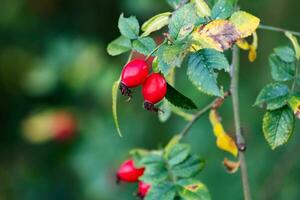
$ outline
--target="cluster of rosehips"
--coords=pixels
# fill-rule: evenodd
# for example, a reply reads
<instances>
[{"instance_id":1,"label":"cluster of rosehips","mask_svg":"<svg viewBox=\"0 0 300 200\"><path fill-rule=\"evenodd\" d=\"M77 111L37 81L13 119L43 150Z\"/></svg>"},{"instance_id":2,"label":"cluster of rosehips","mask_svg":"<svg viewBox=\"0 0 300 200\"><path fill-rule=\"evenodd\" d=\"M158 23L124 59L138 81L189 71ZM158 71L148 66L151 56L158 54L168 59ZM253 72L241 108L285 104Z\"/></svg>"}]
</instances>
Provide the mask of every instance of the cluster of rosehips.
<instances>
[{"instance_id":1,"label":"cluster of rosehips","mask_svg":"<svg viewBox=\"0 0 300 200\"><path fill-rule=\"evenodd\" d=\"M132 96L130 88L133 88L142 85L142 94L144 98L144 108L147 110L157 112L158 108L155 107L155 104L162 100L165 96L167 91L167 86L165 78L161 74L157 73L152 73L148 75L149 69L147 64L145 60L139 59L134 59L125 65L122 71L121 77L120 90L123 96L127 96L131 98Z\"/></svg>"},{"instance_id":2,"label":"cluster of rosehips","mask_svg":"<svg viewBox=\"0 0 300 200\"><path fill-rule=\"evenodd\" d=\"M139 177L143 175L145 168L136 168L132 159L131 159L124 161L119 168L116 175L117 177L117 182L127 182L129 183L138 182L138 190L137 195L142 198L144 198L147 194L151 186L150 184L145 183L141 181L139 181Z\"/></svg>"}]
</instances>

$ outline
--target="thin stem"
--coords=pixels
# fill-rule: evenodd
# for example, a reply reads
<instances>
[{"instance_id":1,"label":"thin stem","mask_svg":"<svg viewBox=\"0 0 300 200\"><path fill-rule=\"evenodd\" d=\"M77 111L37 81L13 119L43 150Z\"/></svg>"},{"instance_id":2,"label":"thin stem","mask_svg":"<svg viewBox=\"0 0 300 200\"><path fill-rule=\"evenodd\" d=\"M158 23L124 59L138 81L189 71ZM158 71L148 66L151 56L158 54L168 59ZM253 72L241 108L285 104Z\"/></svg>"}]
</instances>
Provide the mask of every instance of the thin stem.
<instances>
[{"instance_id":1,"label":"thin stem","mask_svg":"<svg viewBox=\"0 0 300 200\"><path fill-rule=\"evenodd\" d=\"M282 33L287 32L289 32L294 35L296 36L300 36L300 32L292 31L285 29L277 27L270 26L261 24L259 25L259 29L272 31L279 32L284 32Z\"/></svg>"},{"instance_id":2,"label":"thin stem","mask_svg":"<svg viewBox=\"0 0 300 200\"><path fill-rule=\"evenodd\" d=\"M148 54L145 60L147 61L159 48L167 42L167 40L164 41L160 44Z\"/></svg>"},{"instance_id":3,"label":"thin stem","mask_svg":"<svg viewBox=\"0 0 300 200\"><path fill-rule=\"evenodd\" d=\"M197 120L204 114L212 108L215 103L215 101L214 101L210 103L202 109L200 110L196 113L195 114L193 118L184 128L180 133L181 138L182 138L187 135L188 132Z\"/></svg>"},{"instance_id":4,"label":"thin stem","mask_svg":"<svg viewBox=\"0 0 300 200\"><path fill-rule=\"evenodd\" d=\"M295 75L292 85L291 90L293 92L295 88L298 76L299 70L299 65L300 61L297 61Z\"/></svg>"},{"instance_id":5,"label":"thin stem","mask_svg":"<svg viewBox=\"0 0 300 200\"><path fill-rule=\"evenodd\" d=\"M203 108L194 114L193 118L191 120L183 129L179 134L180 136L180 138L182 138L187 135L188 132L197 120L204 114L211 109L216 109L221 106L225 99L225 98L229 96L230 94L229 92L225 92L224 97L219 97L214 100Z\"/></svg>"},{"instance_id":6,"label":"thin stem","mask_svg":"<svg viewBox=\"0 0 300 200\"><path fill-rule=\"evenodd\" d=\"M236 45L235 47L234 45L232 56L232 68L231 89L232 99L234 118L235 126L235 130L237 142L237 144L239 148L239 158L241 165L241 175L243 187L244 197L245 200L251 200L251 196L249 184L247 171L247 167L244 153L245 147L246 149L245 142L243 136L241 132L240 118L239 107L239 95L238 91L239 75L239 50Z\"/></svg>"},{"instance_id":7,"label":"thin stem","mask_svg":"<svg viewBox=\"0 0 300 200\"><path fill-rule=\"evenodd\" d=\"M131 60L133 55L133 51L131 51L129 55L126 63L129 63Z\"/></svg>"}]
</instances>

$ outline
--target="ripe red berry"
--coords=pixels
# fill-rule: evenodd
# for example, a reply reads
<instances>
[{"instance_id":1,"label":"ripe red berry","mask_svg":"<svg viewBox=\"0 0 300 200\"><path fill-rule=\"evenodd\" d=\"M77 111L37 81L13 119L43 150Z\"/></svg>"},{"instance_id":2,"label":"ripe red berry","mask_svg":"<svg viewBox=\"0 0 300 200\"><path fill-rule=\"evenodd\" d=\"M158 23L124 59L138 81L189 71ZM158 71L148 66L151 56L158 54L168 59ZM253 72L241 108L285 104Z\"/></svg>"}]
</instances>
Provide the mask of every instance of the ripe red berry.
<instances>
[{"instance_id":1,"label":"ripe red berry","mask_svg":"<svg viewBox=\"0 0 300 200\"><path fill-rule=\"evenodd\" d=\"M157 103L160 101L165 97L167 90L167 86L165 78L160 74L158 73L153 73L149 75L145 81L142 87L142 92L144 99L144 107L146 110L153 111L157 112L159 110L153 106Z\"/></svg>"},{"instance_id":2,"label":"ripe red berry","mask_svg":"<svg viewBox=\"0 0 300 200\"><path fill-rule=\"evenodd\" d=\"M134 59L124 66L121 76L121 81L120 88L122 95L127 96L131 96L131 92L129 88L132 88L142 84L144 82L148 75L148 68L147 64L144 60L138 59Z\"/></svg>"},{"instance_id":3,"label":"ripe red berry","mask_svg":"<svg viewBox=\"0 0 300 200\"><path fill-rule=\"evenodd\" d=\"M147 194L151 186L150 184L145 183L141 181L140 181L138 185L138 196L141 196L139 197L144 198Z\"/></svg>"},{"instance_id":4,"label":"ripe red berry","mask_svg":"<svg viewBox=\"0 0 300 200\"><path fill-rule=\"evenodd\" d=\"M130 182L134 182L138 181L138 178L143 175L144 171L144 168L136 168L132 159L129 159L122 163L117 173L117 177L118 181Z\"/></svg>"},{"instance_id":5,"label":"ripe red berry","mask_svg":"<svg viewBox=\"0 0 300 200\"><path fill-rule=\"evenodd\" d=\"M76 126L76 122L73 115L71 113L65 112L61 111L63 112L57 112L57 113L53 115L53 130L55 139L56 139L60 141L64 141L72 139L75 133Z\"/></svg>"}]
</instances>

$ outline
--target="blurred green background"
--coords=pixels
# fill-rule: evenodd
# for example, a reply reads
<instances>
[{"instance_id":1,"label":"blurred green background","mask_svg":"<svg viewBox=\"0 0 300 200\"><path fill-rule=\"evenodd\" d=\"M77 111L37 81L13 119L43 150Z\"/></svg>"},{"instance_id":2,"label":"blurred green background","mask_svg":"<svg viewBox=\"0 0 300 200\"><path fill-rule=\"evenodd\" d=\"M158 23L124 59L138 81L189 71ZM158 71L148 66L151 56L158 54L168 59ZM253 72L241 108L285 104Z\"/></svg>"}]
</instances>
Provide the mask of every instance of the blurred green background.
<instances>
[{"instance_id":1,"label":"blurred green background","mask_svg":"<svg viewBox=\"0 0 300 200\"><path fill-rule=\"evenodd\" d=\"M154 149L166 144L171 137L182 129L186 122L182 119L174 115L165 123L160 123L155 114L144 111L142 107L142 99L140 93L136 92L135 97L130 104L120 98L118 106L119 118L124 138L119 138L114 127L111 111L111 84L117 79L127 56L113 57L108 56L105 49L108 43L119 35L117 24L120 13L124 12L126 16L136 15L141 23L157 13L171 9L164 1L158 0L1 0L0 7L0 200L78 199L101 200L136 199L133 195L137 186L133 184L119 186L115 184L114 173L120 163L127 158L129 150L136 147ZM259 31L258 59L252 64L248 63L246 51L241 54L241 78L240 90L242 126L248 143L247 158L250 182L254 199L269 199L296 200L300 199L300 147L299 124L289 143L275 151L271 151L263 137L261 129L262 110L251 107L260 89L267 83L271 82L268 56L274 47L290 43L283 34ZM207 165L199 177L208 187L213 199L232 200L242 199L242 191L239 173L227 175L221 163L223 159L231 156L215 148L215 139L206 115L192 129L185 141L191 143L193 151L207 160ZM300 0L240 0L241 8L261 18L263 24L282 27L300 32L299 14ZM68 112L75 125L76 132L65 140L54 139L47 130L55 112ZM200 108L212 99L199 93L188 81L184 69L177 70L177 87L196 102ZM229 99L220 110L226 130L232 133L234 129L231 108L231 103ZM34 134L24 135L25 123ZM39 139L40 134L49 134L48 140ZM27 122L34 115L39 119L31 123ZM228 77L224 76L223 81L228 83ZM52 113L44 118L42 113ZM64 129L66 123L60 122Z\"/></svg>"}]
</instances>

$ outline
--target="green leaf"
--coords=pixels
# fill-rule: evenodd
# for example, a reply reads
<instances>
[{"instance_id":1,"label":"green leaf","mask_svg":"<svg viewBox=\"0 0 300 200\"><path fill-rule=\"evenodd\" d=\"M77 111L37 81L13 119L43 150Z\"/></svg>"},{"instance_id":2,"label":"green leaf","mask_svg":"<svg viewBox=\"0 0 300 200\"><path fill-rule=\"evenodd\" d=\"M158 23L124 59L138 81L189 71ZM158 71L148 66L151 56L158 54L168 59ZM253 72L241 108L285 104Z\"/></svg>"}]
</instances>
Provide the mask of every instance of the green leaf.
<instances>
[{"instance_id":1,"label":"green leaf","mask_svg":"<svg viewBox=\"0 0 300 200\"><path fill-rule=\"evenodd\" d=\"M173 147L179 143L182 138L182 136L178 134L178 135L173 136L173 137L168 143L164 149L166 154L168 154Z\"/></svg>"},{"instance_id":2,"label":"green leaf","mask_svg":"<svg viewBox=\"0 0 300 200\"><path fill-rule=\"evenodd\" d=\"M121 36L111 42L107 47L107 53L108 51L109 55L114 56L119 55L128 51L131 50L131 43L130 39L127 38L123 36Z\"/></svg>"},{"instance_id":3,"label":"green leaf","mask_svg":"<svg viewBox=\"0 0 300 200\"><path fill-rule=\"evenodd\" d=\"M132 16L128 18L125 18L123 13L122 13L119 18L118 26L120 31L122 35L130 39L137 39L139 34L139 29L140 29L138 21L136 18L137 17Z\"/></svg>"},{"instance_id":4,"label":"green leaf","mask_svg":"<svg viewBox=\"0 0 300 200\"><path fill-rule=\"evenodd\" d=\"M148 165L155 164L159 163L157 164L162 164L164 163L163 152L161 151L152 151L148 154L143 156L141 160L140 158L140 163L143 165Z\"/></svg>"},{"instance_id":5,"label":"green leaf","mask_svg":"<svg viewBox=\"0 0 300 200\"><path fill-rule=\"evenodd\" d=\"M145 168L145 170L143 176L139 179L147 183L152 184L156 184L161 182L167 179L168 175L168 173L167 169L165 165L165 161L163 157L163 152L161 151L151 151L150 153L142 155L144 156L140 158L138 164L140 166L144 166Z\"/></svg>"},{"instance_id":6,"label":"green leaf","mask_svg":"<svg viewBox=\"0 0 300 200\"><path fill-rule=\"evenodd\" d=\"M198 17L195 9L195 5L191 3L188 3L180 8L174 12L170 20L169 25L169 33L171 37L175 40L177 40L178 37L181 29L186 26L189 25L195 25L199 17Z\"/></svg>"},{"instance_id":7,"label":"green leaf","mask_svg":"<svg viewBox=\"0 0 300 200\"><path fill-rule=\"evenodd\" d=\"M202 49L192 54L189 59L188 66L187 74L191 82L201 91L207 94L211 95L220 96L224 96L217 84L217 73L213 70L219 70L224 69L227 73L229 70L229 64L224 54L212 49Z\"/></svg>"},{"instance_id":8,"label":"green leaf","mask_svg":"<svg viewBox=\"0 0 300 200\"><path fill-rule=\"evenodd\" d=\"M167 153L166 151L166 156L165 154L168 164L171 166L173 166L183 162L189 155L191 150L189 145L183 144L175 144Z\"/></svg>"},{"instance_id":9,"label":"green leaf","mask_svg":"<svg viewBox=\"0 0 300 200\"><path fill-rule=\"evenodd\" d=\"M117 99L119 84L120 81L116 81L113 85L112 90L112 110L114 122L118 133L120 136L121 138L122 136L121 131L119 125L117 114Z\"/></svg>"},{"instance_id":10,"label":"green leaf","mask_svg":"<svg viewBox=\"0 0 300 200\"><path fill-rule=\"evenodd\" d=\"M193 101L187 97L182 94L174 88L169 84L167 84L167 91L166 96L165 96L168 101L174 105L181 108L188 109L197 109L197 107Z\"/></svg>"},{"instance_id":11,"label":"green leaf","mask_svg":"<svg viewBox=\"0 0 300 200\"><path fill-rule=\"evenodd\" d=\"M234 12L234 8L232 4L227 0L218 0L216 4L214 5L212 9L212 13L211 18L214 19L226 19L230 17L233 13Z\"/></svg>"},{"instance_id":12,"label":"green leaf","mask_svg":"<svg viewBox=\"0 0 300 200\"><path fill-rule=\"evenodd\" d=\"M178 188L177 186L177 190L180 196L181 197L185 200L210 200L211 198L208 190L206 186L201 182L197 180L191 179L182 179L177 182Z\"/></svg>"},{"instance_id":13,"label":"green leaf","mask_svg":"<svg viewBox=\"0 0 300 200\"><path fill-rule=\"evenodd\" d=\"M295 69L295 64L293 63L287 63L281 60L277 55L273 54L271 54L269 58L269 62L271 67L271 72L272 78L276 81L286 81L294 79Z\"/></svg>"},{"instance_id":14,"label":"green leaf","mask_svg":"<svg viewBox=\"0 0 300 200\"><path fill-rule=\"evenodd\" d=\"M162 55L164 62L165 62L169 65L176 67L180 67L184 58L186 54L185 53L186 47L185 45L180 43L175 43L177 44L169 45L165 45L163 50Z\"/></svg>"},{"instance_id":15,"label":"green leaf","mask_svg":"<svg viewBox=\"0 0 300 200\"><path fill-rule=\"evenodd\" d=\"M148 55L155 49L156 45L155 41L151 38L150 37L146 37L144 38L140 38L134 41L133 44L133 50L134 50L138 52L147 56Z\"/></svg>"},{"instance_id":16,"label":"green leaf","mask_svg":"<svg viewBox=\"0 0 300 200\"><path fill-rule=\"evenodd\" d=\"M195 5L197 13L199 17L203 18L211 16L211 10L205 0L192 0L192 1Z\"/></svg>"},{"instance_id":17,"label":"green leaf","mask_svg":"<svg viewBox=\"0 0 300 200\"><path fill-rule=\"evenodd\" d=\"M140 36L144 37L147 36L153 32L159 30L165 26L169 24L170 15L173 13L169 12L164 12L166 13L162 13L155 16L146 21L142 26L142 30L145 32Z\"/></svg>"},{"instance_id":18,"label":"green leaf","mask_svg":"<svg viewBox=\"0 0 300 200\"><path fill-rule=\"evenodd\" d=\"M145 198L145 200L173 200L175 197L176 193L176 189L173 183L169 182L165 182L157 185L152 185L152 186L149 191Z\"/></svg>"},{"instance_id":19,"label":"green leaf","mask_svg":"<svg viewBox=\"0 0 300 200\"><path fill-rule=\"evenodd\" d=\"M167 76L174 67L174 66L169 65L165 62L162 60L160 56L158 56L158 68L160 72L164 74L164 76Z\"/></svg>"},{"instance_id":20,"label":"green leaf","mask_svg":"<svg viewBox=\"0 0 300 200\"><path fill-rule=\"evenodd\" d=\"M160 47L157 52L157 57L158 67L162 73L166 76L171 72L174 67L180 67L183 60L185 56L185 46L184 46L181 44L175 43L177 44L171 45L165 44Z\"/></svg>"},{"instance_id":21,"label":"green leaf","mask_svg":"<svg viewBox=\"0 0 300 200\"><path fill-rule=\"evenodd\" d=\"M292 111L288 106L275 110L266 112L263 119L263 128L264 136L267 141L272 149L274 149L281 145L285 144L289 139L292 134L294 129L295 119L294 115Z\"/></svg>"},{"instance_id":22,"label":"green leaf","mask_svg":"<svg viewBox=\"0 0 300 200\"><path fill-rule=\"evenodd\" d=\"M199 158L198 156L192 155L183 162L171 168L172 174L177 177L185 178L189 178L194 176L200 172L203 169L204 165L204 161Z\"/></svg>"},{"instance_id":23,"label":"green leaf","mask_svg":"<svg viewBox=\"0 0 300 200\"><path fill-rule=\"evenodd\" d=\"M291 48L287 46L282 46L284 47L278 47L274 49L275 54L283 61L288 63L295 62L296 60L295 53L292 48Z\"/></svg>"},{"instance_id":24,"label":"green leaf","mask_svg":"<svg viewBox=\"0 0 300 200\"><path fill-rule=\"evenodd\" d=\"M143 176L139 178L142 181L146 183L148 183L152 185L160 183L164 181L168 178L169 175L166 167L165 166L164 162L156 162L158 163L154 163L146 165L145 166L145 170Z\"/></svg>"},{"instance_id":25,"label":"green leaf","mask_svg":"<svg viewBox=\"0 0 300 200\"><path fill-rule=\"evenodd\" d=\"M165 98L159 107L159 109L163 111L164 112L158 112L158 117L160 121L161 122L165 122L170 118L172 114L172 110L169 102L168 102Z\"/></svg>"},{"instance_id":26,"label":"green leaf","mask_svg":"<svg viewBox=\"0 0 300 200\"><path fill-rule=\"evenodd\" d=\"M266 104L268 110L272 110L280 108L287 104L287 103L289 96L289 90L288 86L283 84L277 83L272 83L274 84L269 84L262 89L258 96L254 105L257 106L264 106L262 105Z\"/></svg>"},{"instance_id":27,"label":"green leaf","mask_svg":"<svg viewBox=\"0 0 300 200\"><path fill-rule=\"evenodd\" d=\"M139 168L144 167L143 163L141 163L142 158L148 155L149 153L149 151L144 149L132 149L129 153L131 158L135 161L134 162L135 166Z\"/></svg>"},{"instance_id":28,"label":"green leaf","mask_svg":"<svg viewBox=\"0 0 300 200\"><path fill-rule=\"evenodd\" d=\"M188 38L188 37L192 32L194 29L195 25L193 24L186 24L188 25L184 25L183 28L182 26L178 34L177 41L182 41Z\"/></svg>"}]
</instances>

